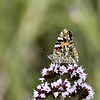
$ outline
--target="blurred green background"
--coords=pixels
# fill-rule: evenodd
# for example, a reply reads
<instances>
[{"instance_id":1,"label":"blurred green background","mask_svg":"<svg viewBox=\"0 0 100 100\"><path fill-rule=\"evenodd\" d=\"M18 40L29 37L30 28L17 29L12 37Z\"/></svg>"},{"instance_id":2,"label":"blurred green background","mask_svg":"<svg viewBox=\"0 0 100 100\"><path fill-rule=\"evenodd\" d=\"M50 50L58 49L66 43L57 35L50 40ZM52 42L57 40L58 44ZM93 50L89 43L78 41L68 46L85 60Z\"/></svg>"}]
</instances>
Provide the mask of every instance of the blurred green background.
<instances>
[{"instance_id":1,"label":"blurred green background","mask_svg":"<svg viewBox=\"0 0 100 100\"><path fill-rule=\"evenodd\" d=\"M50 61L47 57L47 54L52 54L56 39L58 35L62 29L66 28L72 31L73 31L74 39L74 43L77 50L79 54L79 61L80 59L79 65L83 65L84 68L86 68L85 72L89 74L88 75L87 81L95 90L95 95L93 100L100 100L100 32L99 34L100 26L100 0L0 0L0 100L27 100L32 97L33 88L37 89L36 88L37 84L39 84L38 78L41 77L40 70L45 67L49 67ZM38 48L42 48L42 50L48 53L46 54L38 50Z\"/></svg>"}]
</instances>

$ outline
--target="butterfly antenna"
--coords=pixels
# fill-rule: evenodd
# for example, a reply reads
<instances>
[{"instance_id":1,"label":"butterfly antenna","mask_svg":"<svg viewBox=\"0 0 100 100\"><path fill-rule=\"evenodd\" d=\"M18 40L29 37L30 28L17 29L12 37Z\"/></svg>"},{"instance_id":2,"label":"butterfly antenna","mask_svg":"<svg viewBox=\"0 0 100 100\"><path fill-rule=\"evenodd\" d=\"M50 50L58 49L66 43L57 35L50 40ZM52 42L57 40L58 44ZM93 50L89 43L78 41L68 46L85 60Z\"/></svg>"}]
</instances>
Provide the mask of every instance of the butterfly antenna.
<instances>
[{"instance_id":1,"label":"butterfly antenna","mask_svg":"<svg viewBox=\"0 0 100 100\"><path fill-rule=\"evenodd\" d=\"M48 55L48 53L43 51L42 48L38 48L38 50L47 55Z\"/></svg>"}]
</instances>

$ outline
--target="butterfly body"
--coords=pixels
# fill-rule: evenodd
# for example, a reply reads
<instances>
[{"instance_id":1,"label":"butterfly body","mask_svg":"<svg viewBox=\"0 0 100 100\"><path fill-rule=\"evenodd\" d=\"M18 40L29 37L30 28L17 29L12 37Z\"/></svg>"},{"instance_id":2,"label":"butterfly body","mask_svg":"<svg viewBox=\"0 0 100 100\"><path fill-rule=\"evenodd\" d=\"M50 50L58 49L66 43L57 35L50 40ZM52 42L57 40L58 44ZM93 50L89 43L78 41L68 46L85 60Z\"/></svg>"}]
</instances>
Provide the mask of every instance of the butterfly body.
<instances>
[{"instance_id":1,"label":"butterfly body","mask_svg":"<svg viewBox=\"0 0 100 100\"><path fill-rule=\"evenodd\" d=\"M74 48L73 40L73 36L72 32L67 30L68 29L63 29L65 30L62 30L57 39L56 43L54 47L53 54L48 56L48 58L56 63L77 63L79 60L78 54L75 47Z\"/></svg>"}]
</instances>

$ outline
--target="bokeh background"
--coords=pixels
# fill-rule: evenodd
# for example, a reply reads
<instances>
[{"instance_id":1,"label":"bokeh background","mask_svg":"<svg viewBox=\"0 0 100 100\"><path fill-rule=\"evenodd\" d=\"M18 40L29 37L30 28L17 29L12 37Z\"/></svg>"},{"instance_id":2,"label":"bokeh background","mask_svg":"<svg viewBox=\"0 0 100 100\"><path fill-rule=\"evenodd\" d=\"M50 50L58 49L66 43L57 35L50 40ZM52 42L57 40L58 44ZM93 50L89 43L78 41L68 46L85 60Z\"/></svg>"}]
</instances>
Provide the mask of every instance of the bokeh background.
<instances>
[{"instance_id":1,"label":"bokeh background","mask_svg":"<svg viewBox=\"0 0 100 100\"><path fill-rule=\"evenodd\" d=\"M62 29L66 28L72 31L73 31L74 39L74 43L77 50L79 54L79 61L80 59L79 65L83 65L84 68L86 68L85 72L89 74L88 75L87 81L95 90L94 100L100 100L100 32L99 34L100 26L100 0L0 0L0 100L27 100L32 97L34 87L36 89L37 84L41 82L37 79L42 76L41 75L40 73L41 69L45 67L49 67L50 61L47 57L48 54L52 54L56 39L58 35ZM42 51L43 51L47 53L40 52L42 47Z\"/></svg>"}]
</instances>

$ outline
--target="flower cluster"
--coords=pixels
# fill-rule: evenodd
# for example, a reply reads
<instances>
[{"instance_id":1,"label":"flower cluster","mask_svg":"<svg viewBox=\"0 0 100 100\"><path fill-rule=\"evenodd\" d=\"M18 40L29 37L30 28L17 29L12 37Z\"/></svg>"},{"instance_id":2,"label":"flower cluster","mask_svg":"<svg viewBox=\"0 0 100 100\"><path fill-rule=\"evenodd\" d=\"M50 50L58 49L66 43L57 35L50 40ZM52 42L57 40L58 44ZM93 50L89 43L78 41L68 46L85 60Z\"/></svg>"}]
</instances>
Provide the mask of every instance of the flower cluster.
<instances>
[{"instance_id":1,"label":"flower cluster","mask_svg":"<svg viewBox=\"0 0 100 100\"><path fill-rule=\"evenodd\" d=\"M71 65L73 64L69 64L66 66L63 65L61 66L57 64L53 63L54 64L51 64L49 68L44 68L41 72L42 76L43 77L38 79L41 80L41 84L37 86L37 90L38 91L34 90L33 95L34 100L42 100L46 99L49 95L52 95L53 98L61 98L59 97L66 98L78 98L76 99L80 100L84 99L89 100L92 98L93 98L94 92L91 86L86 83L83 82L86 80L87 74L84 73L84 68L83 70L82 66L80 67L79 68L77 64Z\"/></svg>"}]
</instances>

